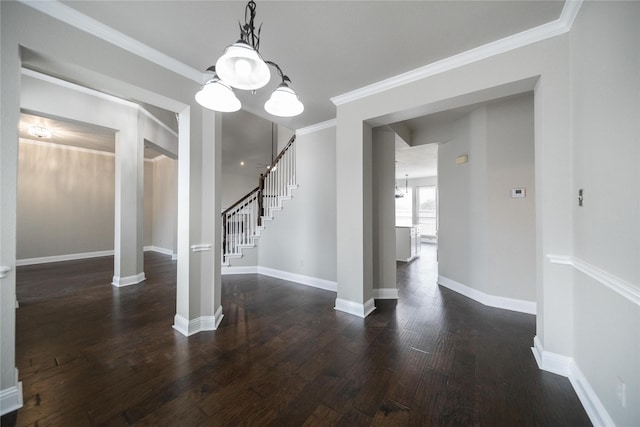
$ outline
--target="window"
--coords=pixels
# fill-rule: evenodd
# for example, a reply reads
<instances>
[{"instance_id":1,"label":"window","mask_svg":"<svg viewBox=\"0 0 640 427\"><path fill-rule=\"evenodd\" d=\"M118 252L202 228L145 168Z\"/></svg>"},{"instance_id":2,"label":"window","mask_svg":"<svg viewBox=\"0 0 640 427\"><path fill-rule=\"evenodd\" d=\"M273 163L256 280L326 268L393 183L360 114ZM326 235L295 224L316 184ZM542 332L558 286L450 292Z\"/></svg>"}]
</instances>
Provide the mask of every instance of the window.
<instances>
[{"instance_id":1,"label":"window","mask_svg":"<svg viewBox=\"0 0 640 427\"><path fill-rule=\"evenodd\" d=\"M413 225L413 205L412 200L413 200L411 187L406 187L406 194L402 197L395 199L396 213L396 226L409 226ZM405 192L405 188L400 188L403 193Z\"/></svg>"},{"instance_id":2,"label":"window","mask_svg":"<svg viewBox=\"0 0 640 427\"><path fill-rule=\"evenodd\" d=\"M435 237L437 234L437 201L436 186L422 186L417 188L418 200L418 222L420 226L421 236L431 236Z\"/></svg>"}]
</instances>

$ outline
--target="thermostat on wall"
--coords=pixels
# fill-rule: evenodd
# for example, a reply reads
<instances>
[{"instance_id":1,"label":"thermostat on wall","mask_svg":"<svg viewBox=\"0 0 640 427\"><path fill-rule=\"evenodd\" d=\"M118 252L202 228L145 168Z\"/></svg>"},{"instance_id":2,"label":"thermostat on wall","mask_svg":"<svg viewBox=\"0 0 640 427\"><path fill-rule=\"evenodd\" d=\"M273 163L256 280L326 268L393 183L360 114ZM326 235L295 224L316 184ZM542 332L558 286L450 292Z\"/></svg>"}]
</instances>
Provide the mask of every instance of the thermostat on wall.
<instances>
[{"instance_id":1,"label":"thermostat on wall","mask_svg":"<svg viewBox=\"0 0 640 427\"><path fill-rule=\"evenodd\" d=\"M526 197L526 192L524 188L514 188L512 189L511 190L511 198L522 198Z\"/></svg>"}]
</instances>

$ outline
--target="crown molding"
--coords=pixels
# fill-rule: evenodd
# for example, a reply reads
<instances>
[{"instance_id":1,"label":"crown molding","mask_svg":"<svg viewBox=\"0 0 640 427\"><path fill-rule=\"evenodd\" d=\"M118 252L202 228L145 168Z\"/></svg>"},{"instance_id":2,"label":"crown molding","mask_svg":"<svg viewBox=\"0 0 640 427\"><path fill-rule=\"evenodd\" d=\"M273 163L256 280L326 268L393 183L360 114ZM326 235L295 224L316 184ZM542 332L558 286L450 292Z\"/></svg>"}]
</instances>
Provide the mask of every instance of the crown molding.
<instances>
[{"instance_id":1,"label":"crown molding","mask_svg":"<svg viewBox=\"0 0 640 427\"><path fill-rule=\"evenodd\" d=\"M570 30L582 4L582 0L569 0L565 2L560 17L556 20L536 27L475 48L413 70L395 76L331 98L332 102L337 106L351 102L423 79L500 54L541 41L566 33Z\"/></svg>"},{"instance_id":2,"label":"crown molding","mask_svg":"<svg viewBox=\"0 0 640 427\"><path fill-rule=\"evenodd\" d=\"M333 127L335 127L337 123L337 119L331 119L326 121L318 123L296 130L296 135L303 135L315 132Z\"/></svg>"},{"instance_id":3,"label":"crown molding","mask_svg":"<svg viewBox=\"0 0 640 427\"><path fill-rule=\"evenodd\" d=\"M74 9L56 0L47 1L19 0L18 1L38 11L101 39L186 78L201 84L205 78L205 74L157 50L104 24L99 21L81 13Z\"/></svg>"}]
</instances>

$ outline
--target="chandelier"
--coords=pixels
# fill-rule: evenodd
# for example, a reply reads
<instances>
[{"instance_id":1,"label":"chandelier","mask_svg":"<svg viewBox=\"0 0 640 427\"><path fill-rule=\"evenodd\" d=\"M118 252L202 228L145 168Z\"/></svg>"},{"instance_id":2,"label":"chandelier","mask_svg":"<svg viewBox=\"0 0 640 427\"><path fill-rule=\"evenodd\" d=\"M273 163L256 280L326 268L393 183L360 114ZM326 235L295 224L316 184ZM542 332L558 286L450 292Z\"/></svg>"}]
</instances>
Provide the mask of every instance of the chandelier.
<instances>
[{"instance_id":1,"label":"chandelier","mask_svg":"<svg viewBox=\"0 0 640 427\"><path fill-rule=\"evenodd\" d=\"M256 2L250 0L245 7L245 25L240 25L240 40L227 47L215 64L206 69L213 73L213 77L204 84L195 96L196 101L202 106L215 111L226 112L238 111L241 107L241 103L234 93L234 89L254 91L263 87L269 83L271 76L269 66L275 67L282 81L264 105L265 110L274 116L287 117L297 116L303 112L304 107L293 90L287 84L292 82L276 63L263 60L259 52L261 26L256 30L254 23L256 11Z\"/></svg>"},{"instance_id":2,"label":"chandelier","mask_svg":"<svg viewBox=\"0 0 640 427\"><path fill-rule=\"evenodd\" d=\"M395 190L395 198L402 198L406 195L408 195L408 174L405 174L405 190L403 193L401 189L400 190L397 184L396 183Z\"/></svg>"}]
</instances>

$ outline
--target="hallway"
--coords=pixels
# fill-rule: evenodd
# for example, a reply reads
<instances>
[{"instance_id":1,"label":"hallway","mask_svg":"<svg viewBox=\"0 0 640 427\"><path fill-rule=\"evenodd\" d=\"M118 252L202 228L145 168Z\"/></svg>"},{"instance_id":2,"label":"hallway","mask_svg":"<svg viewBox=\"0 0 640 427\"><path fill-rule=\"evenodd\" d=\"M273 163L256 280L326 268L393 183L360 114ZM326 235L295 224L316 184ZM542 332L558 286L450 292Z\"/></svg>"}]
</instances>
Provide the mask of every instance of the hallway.
<instances>
[{"instance_id":1,"label":"hallway","mask_svg":"<svg viewBox=\"0 0 640 427\"><path fill-rule=\"evenodd\" d=\"M256 425L300 426L439 425L585 426L591 425L567 379L538 370L530 350L535 328L535 316L488 308L435 284L435 246L424 246L420 258L407 265L398 264L399 301L377 301L377 310L365 320L333 310L334 293L265 276L253 275L223 276L222 300L225 317L217 331L200 333L187 338L170 328L175 310L175 263L169 257L149 252L145 254L145 284L117 289L108 284L112 268L112 257L18 268L17 362L24 389L24 407L18 411L17 426L134 425L215 426Z\"/></svg>"}]
</instances>

